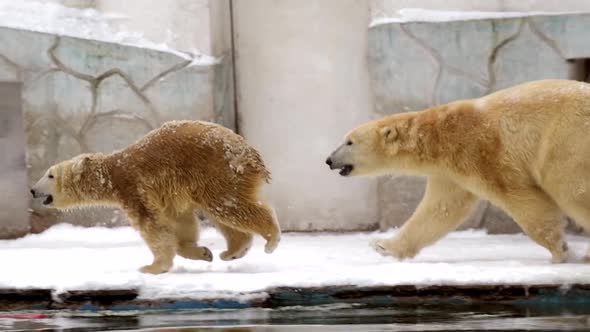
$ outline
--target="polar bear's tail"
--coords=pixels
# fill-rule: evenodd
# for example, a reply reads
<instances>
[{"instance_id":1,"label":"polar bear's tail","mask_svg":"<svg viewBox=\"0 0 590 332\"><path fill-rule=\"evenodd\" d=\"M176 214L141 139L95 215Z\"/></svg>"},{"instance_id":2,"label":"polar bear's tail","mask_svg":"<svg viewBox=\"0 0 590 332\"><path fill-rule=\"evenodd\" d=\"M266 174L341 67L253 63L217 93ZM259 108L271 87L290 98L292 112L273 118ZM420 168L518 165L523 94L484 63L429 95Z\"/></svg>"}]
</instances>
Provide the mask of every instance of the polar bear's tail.
<instances>
[{"instance_id":1,"label":"polar bear's tail","mask_svg":"<svg viewBox=\"0 0 590 332\"><path fill-rule=\"evenodd\" d=\"M266 182L270 184L272 180L272 178L271 173L267 170L265 169L264 177Z\"/></svg>"},{"instance_id":2,"label":"polar bear's tail","mask_svg":"<svg viewBox=\"0 0 590 332\"><path fill-rule=\"evenodd\" d=\"M252 148L251 147L250 154L250 163L256 170L260 172L262 176L266 183L270 183L272 181L272 177L270 172L266 166L260 154L256 149Z\"/></svg>"},{"instance_id":3,"label":"polar bear's tail","mask_svg":"<svg viewBox=\"0 0 590 332\"><path fill-rule=\"evenodd\" d=\"M261 160L261 164L263 177L266 183L270 184L272 180L272 177L270 172L262 162Z\"/></svg>"}]
</instances>

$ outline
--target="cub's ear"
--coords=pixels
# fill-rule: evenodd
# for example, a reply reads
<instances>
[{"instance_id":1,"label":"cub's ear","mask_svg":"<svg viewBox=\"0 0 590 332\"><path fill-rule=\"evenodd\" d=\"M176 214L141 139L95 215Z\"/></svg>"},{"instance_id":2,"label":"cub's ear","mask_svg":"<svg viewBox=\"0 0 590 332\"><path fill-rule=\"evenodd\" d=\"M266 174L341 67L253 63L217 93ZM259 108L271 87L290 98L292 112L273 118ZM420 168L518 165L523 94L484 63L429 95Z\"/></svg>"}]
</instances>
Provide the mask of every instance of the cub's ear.
<instances>
[{"instance_id":1,"label":"cub's ear","mask_svg":"<svg viewBox=\"0 0 590 332\"><path fill-rule=\"evenodd\" d=\"M74 163L72 170L75 173L81 173L84 168L90 161L90 157L88 156L84 156Z\"/></svg>"},{"instance_id":2,"label":"cub's ear","mask_svg":"<svg viewBox=\"0 0 590 332\"><path fill-rule=\"evenodd\" d=\"M396 128L392 127L385 126L380 129L379 132L386 142L391 142L395 141L398 136L398 132Z\"/></svg>"}]
</instances>

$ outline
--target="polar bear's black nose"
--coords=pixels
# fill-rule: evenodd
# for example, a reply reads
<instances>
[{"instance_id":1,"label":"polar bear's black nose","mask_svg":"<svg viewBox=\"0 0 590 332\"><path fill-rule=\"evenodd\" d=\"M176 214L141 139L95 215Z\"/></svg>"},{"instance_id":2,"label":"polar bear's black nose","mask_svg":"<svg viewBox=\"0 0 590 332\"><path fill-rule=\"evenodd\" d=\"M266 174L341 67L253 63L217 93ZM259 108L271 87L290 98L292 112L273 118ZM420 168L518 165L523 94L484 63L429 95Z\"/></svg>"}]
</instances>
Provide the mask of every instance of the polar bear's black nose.
<instances>
[{"instance_id":1,"label":"polar bear's black nose","mask_svg":"<svg viewBox=\"0 0 590 332\"><path fill-rule=\"evenodd\" d=\"M331 158L327 158L326 163L327 165L331 166L332 165L332 161Z\"/></svg>"},{"instance_id":2,"label":"polar bear's black nose","mask_svg":"<svg viewBox=\"0 0 590 332\"><path fill-rule=\"evenodd\" d=\"M36 192L34 191L36 190L32 189L30 191L33 197L35 197Z\"/></svg>"}]
</instances>

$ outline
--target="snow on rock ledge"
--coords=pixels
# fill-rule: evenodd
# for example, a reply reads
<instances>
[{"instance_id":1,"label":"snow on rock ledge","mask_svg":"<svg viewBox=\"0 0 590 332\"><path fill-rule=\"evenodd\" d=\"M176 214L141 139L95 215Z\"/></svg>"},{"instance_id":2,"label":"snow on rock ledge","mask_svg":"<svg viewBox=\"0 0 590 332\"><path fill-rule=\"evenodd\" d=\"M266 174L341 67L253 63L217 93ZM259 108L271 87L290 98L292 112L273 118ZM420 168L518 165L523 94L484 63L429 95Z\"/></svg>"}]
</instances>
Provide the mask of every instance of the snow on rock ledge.
<instances>
[{"instance_id":1,"label":"snow on rock ledge","mask_svg":"<svg viewBox=\"0 0 590 332\"><path fill-rule=\"evenodd\" d=\"M398 17L375 17L370 24L370 28L382 24L397 23L420 22L442 22L461 21L476 20L499 19L539 16L547 16L582 13L580 12L537 12L533 11L529 12L503 12L481 11L454 11L432 10L417 8L406 8L398 11Z\"/></svg>"},{"instance_id":2,"label":"snow on rock ledge","mask_svg":"<svg viewBox=\"0 0 590 332\"><path fill-rule=\"evenodd\" d=\"M45 3L30 1L0 0L0 26L52 34L119 44L151 49L172 53L183 58L192 60L193 64L210 65L217 61L214 57L200 53L192 54L172 49L164 44L158 44L146 39L141 33L117 29L113 23L125 17L121 15L103 13L94 9L80 9L70 8L54 3Z\"/></svg>"}]
</instances>

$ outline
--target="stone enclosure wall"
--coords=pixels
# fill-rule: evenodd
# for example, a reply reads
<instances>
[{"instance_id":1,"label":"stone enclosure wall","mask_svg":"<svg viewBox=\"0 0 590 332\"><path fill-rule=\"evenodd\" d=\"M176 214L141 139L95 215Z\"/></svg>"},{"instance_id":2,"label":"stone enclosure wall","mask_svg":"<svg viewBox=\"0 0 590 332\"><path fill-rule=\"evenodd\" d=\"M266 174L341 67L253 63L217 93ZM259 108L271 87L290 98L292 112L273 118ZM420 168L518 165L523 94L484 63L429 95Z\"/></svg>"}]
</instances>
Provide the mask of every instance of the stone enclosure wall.
<instances>
[{"instance_id":1,"label":"stone enclosure wall","mask_svg":"<svg viewBox=\"0 0 590 332\"><path fill-rule=\"evenodd\" d=\"M369 66L376 116L418 110L459 99L478 97L503 88L536 79L553 78L588 80L588 68L586 58L590 58L590 44L587 39L590 23L590 14L568 14L507 18L463 20L446 22L395 22L377 25L371 28L369 34ZM378 187L380 225L382 229L400 225L411 215L421 198L425 187L425 179L401 177L380 179ZM488 203L482 202L474 214L463 227L482 227L491 232L516 232L520 229L500 210Z\"/></svg>"},{"instance_id":2,"label":"stone enclosure wall","mask_svg":"<svg viewBox=\"0 0 590 332\"><path fill-rule=\"evenodd\" d=\"M200 119L220 123L233 129L235 122L231 71L230 58L224 58L218 63L205 63L184 54L164 52L156 50L5 28L0 28L0 81L22 81L22 104L27 142L27 159L29 184L38 179L51 164L84 152L107 152L124 147L166 121L176 119ZM116 209L91 209L65 213L31 206L33 231L41 230L52 224L63 221L90 225L119 225L127 221Z\"/></svg>"},{"instance_id":3,"label":"stone enclosure wall","mask_svg":"<svg viewBox=\"0 0 590 332\"><path fill-rule=\"evenodd\" d=\"M173 119L199 119L217 122L236 130L261 151L273 174L274 181L265 193L275 207L283 230L316 231L370 230L401 225L412 213L423 194L424 180L412 178L343 179L325 167L323 160L350 128L369 119L393 113L413 111L457 99L476 97L522 82L544 78L565 78L588 80L590 46L585 37L590 29L590 15L574 14L432 22L392 22L369 27L369 3L363 0L308 0L311 5L301 6L299 1L235 0L233 10L233 40L230 31L229 15L212 23L211 51L221 59L218 63L205 63L184 54L0 27L0 81L22 82L22 108L27 144L28 182L34 182L50 164L84 152L110 151L124 147L165 121ZM63 213L31 205L32 232L40 231L57 222L110 226L126 224L124 216L115 209L92 209ZM483 201L464 227L483 227L492 232L519 232L509 216Z\"/></svg>"}]
</instances>

